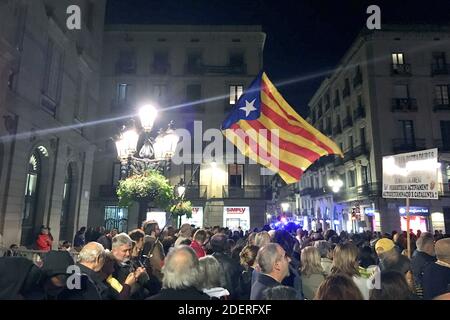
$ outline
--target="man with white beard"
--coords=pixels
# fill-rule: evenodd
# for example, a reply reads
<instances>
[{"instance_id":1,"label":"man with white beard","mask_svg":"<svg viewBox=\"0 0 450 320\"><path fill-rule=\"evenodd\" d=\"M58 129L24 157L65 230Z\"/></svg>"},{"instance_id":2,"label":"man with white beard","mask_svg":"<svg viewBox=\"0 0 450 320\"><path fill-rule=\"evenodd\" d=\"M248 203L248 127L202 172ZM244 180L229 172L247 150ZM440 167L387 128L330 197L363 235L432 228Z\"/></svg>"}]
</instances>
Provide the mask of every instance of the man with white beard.
<instances>
[{"instance_id":1,"label":"man with white beard","mask_svg":"<svg viewBox=\"0 0 450 320\"><path fill-rule=\"evenodd\" d=\"M131 288L131 299L144 299L148 294L143 286L145 285L149 278L145 270L145 268L141 267L137 268L134 270L130 262L132 245L132 239L125 233L120 233L112 238L112 248L111 252L115 258L116 262L114 269L113 277L115 278L123 285L129 274L133 272L137 281Z\"/></svg>"}]
</instances>

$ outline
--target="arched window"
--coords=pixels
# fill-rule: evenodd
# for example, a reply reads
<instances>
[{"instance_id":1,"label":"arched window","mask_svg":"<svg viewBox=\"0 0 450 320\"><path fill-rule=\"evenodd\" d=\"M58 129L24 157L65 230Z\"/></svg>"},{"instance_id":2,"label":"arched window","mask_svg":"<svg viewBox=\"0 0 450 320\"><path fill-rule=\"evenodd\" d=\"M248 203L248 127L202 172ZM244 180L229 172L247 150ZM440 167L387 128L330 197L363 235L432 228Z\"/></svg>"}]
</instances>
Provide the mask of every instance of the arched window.
<instances>
[{"instance_id":1,"label":"arched window","mask_svg":"<svg viewBox=\"0 0 450 320\"><path fill-rule=\"evenodd\" d=\"M35 149L29 160L28 167L25 192L24 197L24 207L22 215L22 229L21 244L29 244L33 241L32 236L34 225L38 201L38 195L39 185L41 173L41 156L39 150Z\"/></svg>"}]
</instances>

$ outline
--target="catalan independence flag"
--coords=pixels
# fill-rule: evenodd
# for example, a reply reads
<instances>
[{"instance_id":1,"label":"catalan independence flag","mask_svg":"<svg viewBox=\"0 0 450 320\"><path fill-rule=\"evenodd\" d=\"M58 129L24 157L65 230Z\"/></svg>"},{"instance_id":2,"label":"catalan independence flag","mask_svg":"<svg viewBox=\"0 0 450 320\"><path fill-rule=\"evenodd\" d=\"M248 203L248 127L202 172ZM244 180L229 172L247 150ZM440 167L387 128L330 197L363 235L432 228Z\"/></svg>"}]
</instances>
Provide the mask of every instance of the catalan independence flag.
<instances>
[{"instance_id":1,"label":"catalan independence flag","mask_svg":"<svg viewBox=\"0 0 450 320\"><path fill-rule=\"evenodd\" d=\"M298 114L294 110L285 100L268 78L263 71L252 83L248 90L241 96L222 125L222 130L227 139L239 149L241 153L260 164L279 174L284 181L289 184L299 181L303 173L308 167L322 156L334 154L342 156L342 152L336 144L312 126Z\"/></svg>"}]
</instances>

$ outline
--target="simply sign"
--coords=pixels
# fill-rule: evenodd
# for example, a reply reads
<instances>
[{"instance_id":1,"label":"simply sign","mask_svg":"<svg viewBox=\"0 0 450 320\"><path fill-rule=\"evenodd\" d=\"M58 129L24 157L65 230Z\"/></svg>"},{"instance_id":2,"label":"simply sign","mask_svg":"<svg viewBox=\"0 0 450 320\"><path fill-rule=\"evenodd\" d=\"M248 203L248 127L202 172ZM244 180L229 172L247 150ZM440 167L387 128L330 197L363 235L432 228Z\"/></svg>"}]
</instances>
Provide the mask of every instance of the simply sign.
<instances>
[{"instance_id":1,"label":"simply sign","mask_svg":"<svg viewBox=\"0 0 450 320\"><path fill-rule=\"evenodd\" d=\"M383 198L399 198L422 199L438 199L438 148L383 157Z\"/></svg>"}]
</instances>

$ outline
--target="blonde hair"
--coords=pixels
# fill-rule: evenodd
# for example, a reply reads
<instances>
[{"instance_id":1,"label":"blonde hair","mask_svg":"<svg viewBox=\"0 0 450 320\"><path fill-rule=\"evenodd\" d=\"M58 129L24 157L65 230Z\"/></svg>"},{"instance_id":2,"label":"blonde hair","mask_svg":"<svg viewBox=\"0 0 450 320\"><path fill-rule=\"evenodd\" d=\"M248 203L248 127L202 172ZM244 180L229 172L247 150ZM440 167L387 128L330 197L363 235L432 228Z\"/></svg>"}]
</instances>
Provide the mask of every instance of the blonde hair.
<instances>
[{"instance_id":1,"label":"blonde hair","mask_svg":"<svg viewBox=\"0 0 450 320\"><path fill-rule=\"evenodd\" d=\"M355 276L359 276L359 272L358 251L357 247L351 242L343 244L338 244L334 250L333 261L331 270L331 274L335 274L339 273L347 275L351 277L357 275Z\"/></svg>"},{"instance_id":2,"label":"blonde hair","mask_svg":"<svg viewBox=\"0 0 450 320\"><path fill-rule=\"evenodd\" d=\"M305 248L301 251L301 274L307 277L311 276L313 274L321 274L323 273L323 269L321 265L321 257L318 249L314 247L310 246Z\"/></svg>"},{"instance_id":3,"label":"blonde hair","mask_svg":"<svg viewBox=\"0 0 450 320\"><path fill-rule=\"evenodd\" d=\"M269 233L267 231L263 231L256 234L255 239L254 241L256 246L260 247L260 248L270 243L271 242Z\"/></svg>"}]
</instances>

